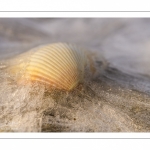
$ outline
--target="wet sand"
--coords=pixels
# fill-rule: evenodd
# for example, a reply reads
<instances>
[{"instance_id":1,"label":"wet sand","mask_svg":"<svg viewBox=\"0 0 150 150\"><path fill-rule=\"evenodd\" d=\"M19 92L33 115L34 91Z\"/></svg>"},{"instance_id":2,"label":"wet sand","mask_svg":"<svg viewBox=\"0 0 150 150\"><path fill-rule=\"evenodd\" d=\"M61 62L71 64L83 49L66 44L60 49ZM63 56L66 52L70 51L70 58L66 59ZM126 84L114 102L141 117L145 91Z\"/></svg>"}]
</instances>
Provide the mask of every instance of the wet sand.
<instances>
[{"instance_id":1,"label":"wet sand","mask_svg":"<svg viewBox=\"0 0 150 150\"><path fill-rule=\"evenodd\" d=\"M150 132L150 70L149 66L150 62L149 56L150 52L150 31L149 27L150 23L150 19L77 19L14 19L0 19L0 60L1 62L0 69L0 132ZM44 87L37 85L31 85L25 86L17 85L9 75L5 71L5 67L11 65L7 62L15 56L27 51L32 48L42 44L53 43L55 42L69 42L88 49L88 51L95 54L94 60L96 69L96 75L91 75L87 69L84 84L80 90L80 86L69 92L62 92L60 93L47 91ZM103 67L105 63L107 65Z\"/></svg>"}]
</instances>

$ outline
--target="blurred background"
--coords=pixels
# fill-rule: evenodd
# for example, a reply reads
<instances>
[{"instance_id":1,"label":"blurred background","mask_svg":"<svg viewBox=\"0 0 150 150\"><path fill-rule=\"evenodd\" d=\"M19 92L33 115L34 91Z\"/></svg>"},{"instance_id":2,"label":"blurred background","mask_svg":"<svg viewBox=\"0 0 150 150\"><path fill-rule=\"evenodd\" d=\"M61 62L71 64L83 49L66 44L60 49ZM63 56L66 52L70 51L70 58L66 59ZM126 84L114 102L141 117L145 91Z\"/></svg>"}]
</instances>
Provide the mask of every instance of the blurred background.
<instances>
[{"instance_id":1,"label":"blurred background","mask_svg":"<svg viewBox=\"0 0 150 150\"><path fill-rule=\"evenodd\" d=\"M149 58L150 54L150 19L148 18L145 19L143 18L130 19L124 18L123 19L119 18L104 19L98 18L73 19L69 18L59 19L60 18L55 19L45 18L41 19L35 18L25 19L27 18L14 18L8 19L0 19L0 59L8 58L25 51L37 45L56 42L67 42L74 43L87 48L92 51L96 51L101 52L110 63L114 66L122 70L141 74L150 75L150 70L149 66L150 60Z\"/></svg>"}]
</instances>

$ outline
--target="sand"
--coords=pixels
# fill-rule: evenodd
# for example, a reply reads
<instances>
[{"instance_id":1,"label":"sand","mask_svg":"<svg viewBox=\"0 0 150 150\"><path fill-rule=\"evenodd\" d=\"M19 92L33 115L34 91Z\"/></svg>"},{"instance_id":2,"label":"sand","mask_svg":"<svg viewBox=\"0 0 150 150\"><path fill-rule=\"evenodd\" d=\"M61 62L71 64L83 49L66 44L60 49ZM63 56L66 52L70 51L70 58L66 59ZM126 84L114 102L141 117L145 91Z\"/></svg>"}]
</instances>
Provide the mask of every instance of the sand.
<instances>
[{"instance_id":1,"label":"sand","mask_svg":"<svg viewBox=\"0 0 150 150\"><path fill-rule=\"evenodd\" d=\"M3 132L150 132L150 69L149 65L150 47L150 19L125 19L118 18L104 19L98 18L100 19L71 19L67 18L59 19L47 19L49 18L41 19L36 18L34 19L21 19L14 18L10 19L0 19L0 104L0 131ZM53 43L56 42L64 42L73 43L88 50L93 55L96 72L93 76L87 69L82 91L79 86L70 92L63 92L59 93L46 90L45 87L37 84L33 85L27 85L23 86L16 83L10 75L5 72L5 68L10 65L9 60L21 53L25 52L34 47L42 44Z\"/></svg>"}]
</instances>

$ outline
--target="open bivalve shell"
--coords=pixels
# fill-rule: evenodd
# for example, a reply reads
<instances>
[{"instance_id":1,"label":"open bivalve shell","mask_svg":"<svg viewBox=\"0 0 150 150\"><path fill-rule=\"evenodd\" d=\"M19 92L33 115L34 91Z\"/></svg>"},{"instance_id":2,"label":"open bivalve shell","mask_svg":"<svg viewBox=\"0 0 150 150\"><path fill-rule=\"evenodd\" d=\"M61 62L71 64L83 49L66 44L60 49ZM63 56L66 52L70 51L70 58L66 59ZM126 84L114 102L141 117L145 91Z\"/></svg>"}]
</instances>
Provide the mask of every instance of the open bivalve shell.
<instances>
[{"instance_id":1,"label":"open bivalve shell","mask_svg":"<svg viewBox=\"0 0 150 150\"><path fill-rule=\"evenodd\" d=\"M18 80L25 81L35 81L49 85L51 87L55 87L56 89L71 90L78 85L78 83L82 82L84 77L84 71L86 63L86 56L84 51L76 46L71 44L61 43L53 43L55 44L51 44L35 48L17 57L16 58L16 59L12 61L12 65L13 66L9 67L9 71L17 76L17 75L22 73L21 78L19 75Z\"/></svg>"}]
</instances>

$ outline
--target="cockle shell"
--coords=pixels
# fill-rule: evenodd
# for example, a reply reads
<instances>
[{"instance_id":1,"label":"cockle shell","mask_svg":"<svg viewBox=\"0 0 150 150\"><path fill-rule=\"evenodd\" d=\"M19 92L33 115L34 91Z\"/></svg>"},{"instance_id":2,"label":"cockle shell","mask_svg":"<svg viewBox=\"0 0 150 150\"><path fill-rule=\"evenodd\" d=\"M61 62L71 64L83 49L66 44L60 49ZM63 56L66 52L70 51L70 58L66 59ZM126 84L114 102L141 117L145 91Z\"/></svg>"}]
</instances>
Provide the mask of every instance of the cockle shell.
<instances>
[{"instance_id":1,"label":"cockle shell","mask_svg":"<svg viewBox=\"0 0 150 150\"><path fill-rule=\"evenodd\" d=\"M28 52L23 54L16 58L16 63L9 68L10 72L17 75L21 72L23 72L21 78L21 80L35 81L49 85L50 87L54 87L58 89L67 90L71 90L75 87L81 82L83 81L84 75L84 71L86 63L86 56L84 51L76 46L71 44L61 43L53 43L55 44L51 44L43 46L38 47L33 49Z\"/></svg>"}]
</instances>

